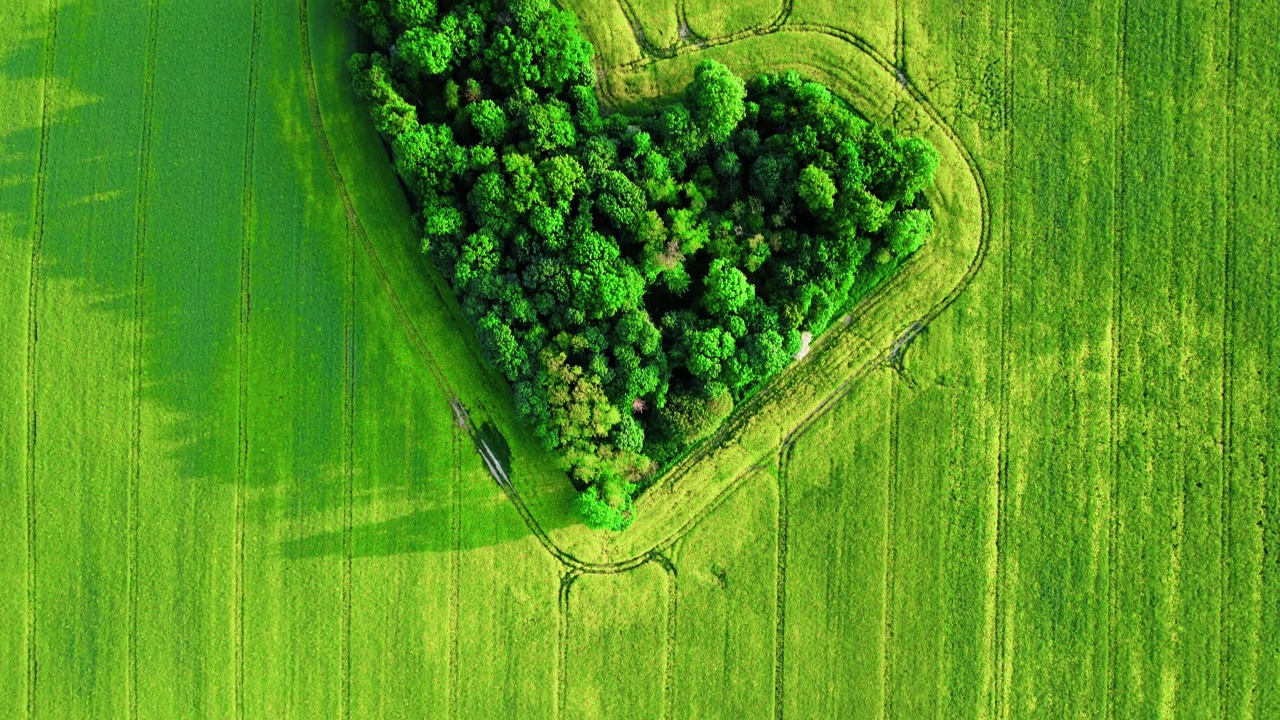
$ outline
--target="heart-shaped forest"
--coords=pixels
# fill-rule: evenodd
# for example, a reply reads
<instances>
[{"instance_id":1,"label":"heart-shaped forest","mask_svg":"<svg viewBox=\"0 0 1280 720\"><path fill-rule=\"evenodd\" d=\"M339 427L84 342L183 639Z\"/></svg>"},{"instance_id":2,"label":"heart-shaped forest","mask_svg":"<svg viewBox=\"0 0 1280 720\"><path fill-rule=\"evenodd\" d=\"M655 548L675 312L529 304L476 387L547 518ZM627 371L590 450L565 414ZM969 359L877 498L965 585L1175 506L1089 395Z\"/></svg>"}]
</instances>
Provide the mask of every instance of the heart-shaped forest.
<instances>
[{"instance_id":1,"label":"heart-shaped forest","mask_svg":"<svg viewBox=\"0 0 1280 720\"><path fill-rule=\"evenodd\" d=\"M865 120L822 85L791 71L743 80L712 59L698 64L682 97L668 98L651 114L600 113L590 45L571 14L544 0L472 0L439 7L431 0L355 0L348 9L375 49L350 59L355 85L392 153L396 169L420 208L424 250L449 280L489 362L510 380L519 413L563 463L581 492L576 503L587 525L622 530L633 521L636 491L719 427L737 404L773 378L839 317L875 289L924 243L934 224L922 191L931 185L940 158L929 142Z\"/></svg>"}]
</instances>

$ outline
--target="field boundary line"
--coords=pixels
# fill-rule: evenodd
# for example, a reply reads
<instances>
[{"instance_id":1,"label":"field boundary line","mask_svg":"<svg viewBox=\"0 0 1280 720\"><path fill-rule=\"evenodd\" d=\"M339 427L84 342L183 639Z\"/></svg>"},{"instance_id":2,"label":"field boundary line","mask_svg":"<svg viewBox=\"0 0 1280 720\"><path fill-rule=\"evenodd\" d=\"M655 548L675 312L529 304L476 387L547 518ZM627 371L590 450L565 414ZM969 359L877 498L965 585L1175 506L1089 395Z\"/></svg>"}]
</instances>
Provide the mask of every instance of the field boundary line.
<instances>
[{"instance_id":1,"label":"field boundary line","mask_svg":"<svg viewBox=\"0 0 1280 720\"><path fill-rule=\"evenodd\" d=\"M347 266L347 302L344 332L344 390L343 447L344 481L343 515L342 630L341 708L344 719L349 720L351 716L352 621L354 478L355 336L355 244L349 220L344 233L348 251Z\"/></svg>"},{"instance_id":2,"label":"field boundary line","mask_svg":"<svg viewBox=\"0 0 1280 720\"><path fill-rule=\"evenodd\" d=\"M892 647L894 619L893 614L893 599L895 590L894 575L895 554L893 528L896 517L894 502L898 490L899 478L898 448L900 428L900 401L901 383L896 375L889 378L890 385L889 412L889 453L884 520L884 563L882 625L882 637L883 641L881 677L882 683L882 701L881 718L892 718L892 696L890 684L894 651Z\"/></svg>"},{"instance_id":3,"label":"field boundary line","mask_svg":"<svg viewBox=\"0 0 1280 720\"><path fill-rule=\"evenodd\" d=\"M38 657L37 648L37 541L36 464L38 419L37 415L38 383L37 363L39 290L46 217L48 152L50 132L50 98L53 92L53 73L56 56L58 1L52 0L48 5L42 62L40 139L35 194L35 217L29 267L26 375L27 442L26 455L26 566L27 596L25 624L26 630L26 664L27 680L26 695L27 717L35 719L37 708Z\"/></svg>"},{"instance_id":4,"label":"field boundary line","mask_svg":"<svg viewBox=\"0 0 1280 720\"><path fill-rule=\"evenodd\" d=\"M1115 670L1117 652L1116 633L1119 601L1115 585L1115 552L1119 521L1117 510L1118 481L1120 473L1119 402L1123 332L1123 241L1124 234L1125 170L1123 147L1128 138L1125 114L1129 110L1126 84L1128 0L1120 0L1117 13L1116 66L1113 117L1113 202L1111 304L1111 350L1109 423L1110 427L1111 476L1108 490L1107 589L1107 700L1103 710L1105 719L1110 720L1113 714L1116 683Z\"/></svg>"},{"instance_id":5,"label":"field boundary line","mask_svg":"<svg viewBox=\"0 0 1280 720\"><path fill-rule=\"evenodd\" d=\"M906 60L905 55L906 46L905 31L905 0L894 0L895 27L894 32L894 64L900 74L905 75Z\"/></svg>"},{"instance_id":6,"label":"field boundary line","mask_svg":"<svg viewBox=\"0 0 1280 720\"><path fill-rule=\"evenodd\" d=\"M1222 558L1226 560L1231 542L1231 525L1234 515L1231 499L1235 475L1232 461L1234 457L1234 390L1233 385L1234 353L1235 277L1232 250L1238 199L1236 182L1237 166L1235 158L1236 94L1238 83L1238 50L1239 24L1237 1L1228 0L1227 82L1225 103L1226 117L1225 150L1227 158L1225 231L1223 275L1224 297L1222 316L1222 405L1220 423L1222 431L1220 522L1220 550ZM1233 645L1228 636L1224 607L1232 592L1233 573L1229 565L1221 580L1219 616L1219 696L1222 717L1227 717L1228 695L1233 683L1227 672L1232 666ZM1261 621L1255 624L1254 648L1259 647ZM1262 587L1263 567L1260 563L1258 588ZM1247 693L1249 706L1253 704L1254 694ZM1256 658L1253 671L1256 675Z\"/></svg>"},{"instance_id":7,"label":"field boundary line","mask_svg":"<svg viewBox=\"0 0 1280 720\"><path fill-rule=\"evenodd\" d=\"M128 640L126 692L129 716L135 719L138 715L138 659L137 636L138 614L138 576L140 517L141 452L143 373L143 336L145 261L148 227L149 190L156 64L158 59L159 0L149 0L149 18L144 60L143 111L139 156L139 173L135 207L133 341L132 371L133 376L131 460L127 502L127 564L127 636Z\"/></svg>"},{"instance_id":8,"label":"field boundary line","mask_svg":"<svg viewBox=\"0 0 1280 720\"><path fill-rule=\"evenodd\" d=\"M652 559L664 570L667 581L667 596L663 684L663 702L662 717L669 720L675 716L674 671L676 660L677 637L678 631L677 619L678 605L678 572L672 560L664 552L656 552Z\"/></svg>"},{"instance_id":9,"label":"field boundary line","mask_svg":"<svg viewBox=\"0 0 1280 720\"><path fill-rule=\"evenodd\" d=\"M307 27L307 0L299 0L301 18L305 86L313 123L325 155L326 162L347 211L402 324L409 333L412 344L428 363L428 368L437 382L456 403L460 402L404 308L382 265L380 259L356 213L327 136L319 106ZM619 572L636 567L651 559L655 552L669 546L706 514L708 508L759 467L758 463L746 468L706 506L698 510L681 527L655 543L647 550L620 561L599 563L582 561L557 546L537 521L495 458L488 457L482 443L476 443L483 460L546 550L564 564L581 572L602 573ZM908 92L955 145L974 180L980 196L981 226L976 250L960 281L924 315L919 324L927 324L956 299L983 264L989 243L989 203L984 177L971 152L948 121L915 84L908 80L904 84ZM854 45L888 73L893 74L892 65L876 50L858 36L840 29L817 25L787 26L789 30L826 34ZM850 313L851 322L883 302L901 277L899 271ZM790 15L785 11L776 25L765 32L738 33L695 46L683 46L677 55L755 35L766 35L779 29ZM831 400L847 392L850 384L849 379L833 391L823 403L789 432L789 437L822 412ZM668 473L687 472L687 467L716 444L709 439ZM865 374L866 370L882 363L886 355L882 352L850 375L851 381ZM621 70L655 62L656 58L642 58L638 61L620 64L607 70ZM720 429L715 437L722 437L742 423L742 414L734 413L739 419ZM767 392L780 392L781 385L775 381L752 397L757 402ZM786 11L792 6L789 0L782 7Z\"/></svg>"},{"instance_id":10,"label":"field boundary line","mask_svg":"<svg viewBox=\"0 0 1280 720\"><path fill-rule=\"evenodd\" d=\"M786 577L789 534L789 511L788 478L792 456L796 442L787 440L779 447L779 469L777 475L778 501L778 512L776 524L775 612L774 720L782 720L785 712L785 659L786 637Z\"/></svg>"},{"instance_id":11,"label":"field boundary line","mask_svg":"<svg viewBox=\"0 0 1280 720\"><path fill-rule=\"evenodd\" d=\"M569 633L569 598L571 587L579 576L578 570L570 569L561 578L558 600L560 626L558 636L557 701L557 708L556 717L561 720L565 717L567 701Z\"/></svg>"},{"instance_id":12,"label":"field boundary line","mask_svg":"<svg viewBox=\"0 0 1280 720\"><path fill-rule=\"evenodd\" d=\"M453 468L452 509L450 523L451 546L450 569L450 599L448 623L449 641L449 669L448 682L449 718L457 719L459 712L458 706L460 669L459 664L460 650L459 645L460 609L461 557L461 485L463 476L461 468L462 454L461 427L457 422L451 425L451 449L453 460Z\"/></svg>"},{"instance_id":13,"label":"field boundary line","mask_svg":"<svg viewBox=\"0 0 1280 720\"><path fill-rule=\"evenodd\" d=\"M237 461L234 499L235 507L234 570L234 694L235 716L240 720L244 719L244 647L245 603L244 573L245 559L245 524L249 447L248 423L251 295L251 256L255 197L254 188L258 59L261 37L262 0L253 0L246 100L245 142L242 175L240 271L239 278L239 312L237 333Z\"/></svg>"},{"instance_id":14,"label":"field boundary line","mask_svg":"<svg viewBox=\"0 0 1280 720\"><path fill-rule=\"evenodd\" d=\"M1007 624L1009 620L1007 606L1008 598L1005 592L1007 529L1006 507L1008 490L1009 396L1009 382L1010 366L1008 352L1011 306L1009 291L1010 275L1013 256L1011 199L1013 168L1013 83L1015 14L1013 0L1006 0L1003 39L1004 50L1003 99L1004 143L1002 209L1004 255L1001 265L1000 373L998 387L998 441L995 544L996 552L995 611L994 685L992 700L995 720L1007 720L1009 709L1006 694L1012 678L1006 667Z\"/></svg>"}]
</instances>

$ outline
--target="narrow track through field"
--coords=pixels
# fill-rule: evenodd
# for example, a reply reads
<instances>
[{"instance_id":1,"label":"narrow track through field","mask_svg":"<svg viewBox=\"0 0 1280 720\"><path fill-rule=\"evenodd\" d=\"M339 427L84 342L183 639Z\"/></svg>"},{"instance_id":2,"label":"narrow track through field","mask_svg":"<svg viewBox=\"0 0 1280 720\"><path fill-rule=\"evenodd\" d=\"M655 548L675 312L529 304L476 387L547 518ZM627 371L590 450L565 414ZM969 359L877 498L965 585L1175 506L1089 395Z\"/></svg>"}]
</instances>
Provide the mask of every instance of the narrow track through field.
<instances>
[{"instance_id":1,"label":"narrow track through field","mask_svg":"<svg viewBox=\"0 0 1280 720\"><path fill-rule=\"evenodd\" d=\"M138 717L138 573L142 428L144 289L145 273L144 264L148 232L148 196L151 171L151 154L156 64L158 53L159 0L150 0L144 64L143 111L135 216L132 339L132 422L130 456L131 464L127 502L127 646L127 703L130 718Z\"/></svg>"},{"instance_id":2,"label":"narrow track through field","mask_svg":"<svg viewBox=\"0 0 1280 720\"><path fill-rule=\"evenodd\" d=\"M42 87L39 156L35 195L35 218L29 269L28 302L28 333L26 367L27 452L26 461L26 512L27 596L25 624L26 630L27 717L35 718L37 707L37 682L38 678L36 605L37 587L37 513L35 477L38 421L36 404L38 397L37 361L39 292L47 203L47 179L50 118L50 103L53 91L53 69L56 56L58 0L51 0L47 20L42 62Z\"/></svg>"},{"instance_id":3,"label":"narrow track through field","mask_svg":"<svg viewBox=\"0 0 1280 720\"><path fill-rule=\"evenodd\" d=\"M826 35L845 42L863 53L885 72L899 79L900 83L958 149L977 187L981 201L981 225L977 249L957 284L917 321L923 327L954 302L983 264L989 244L989 204L984 176L967 146L939 110L910 79L896 74L896 65L859 36L839 28L814 24L788 25L792 2L784 2L778 16L766 25L693 44L680 45L670 54L649 53L646 57L604 71L611 72L631 70L659 60L782 30ZM299 0L305 90L314 130L321 145L328 170L342 200L347 215L403 328L436 384L461 407L461 400L431 351L390 280L377 249L360 220L326 131L319 102L309 36L308 0ZM606 562L584 561L555 544L529 508L498 461L479 440L476 446L493 476L516 507L527 526L551 555L575 573L615 573L633 569L655 558L723 501L743 480L758 469L758 464L746 469L686 521L643 551L621 560ZM716 443L732 434L765 398L783 391L787 378L783 376L751 398L714 436L692 451L666 477L680 476L709 453ZM887 349L857 368L783 438L784 446L826 412L860 379L887 359ZM858 318L891 298L904 273L899 271L851 314L852 320L846 328L833 328L820 341L840 331L856 333Z\"/></svg>"}]
</instances>

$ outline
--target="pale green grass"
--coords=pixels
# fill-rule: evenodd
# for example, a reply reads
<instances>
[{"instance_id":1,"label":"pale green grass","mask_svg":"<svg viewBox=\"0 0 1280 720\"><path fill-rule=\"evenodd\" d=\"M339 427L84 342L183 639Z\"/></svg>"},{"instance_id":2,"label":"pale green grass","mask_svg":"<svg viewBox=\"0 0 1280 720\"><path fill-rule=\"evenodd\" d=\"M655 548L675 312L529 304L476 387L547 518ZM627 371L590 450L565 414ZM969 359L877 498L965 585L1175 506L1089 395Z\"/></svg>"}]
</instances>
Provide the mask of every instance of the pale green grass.
<instances>
[{"instance_id":1,"label":"pale green grass","mask_svg":"<svg viewBox=\"0 0 1280 720\"><path fill-rule=\"evenodd\" d=\"M893 375L882 370L862 380L855 389L799 436L784 467L789 524L786 562L783 709L785 716L869 718L885 717L887 666L887 593L891 593L892 556L896 549L889 545L889 525L896 518L892 505L896 484L890 470Z\"/></svg>"},{"instance_id":2,"label":"pale green grass","mask_svg":"<svg viewBox=\"0 0 1280 720\"><path fill-rule=\"evenodd\" d=\"M42 5L35 2L5 3L6 31L0 35L0 97L6 108L0 115L0 238L0 310L6 318L0 326L0 416L0 477L6 478L0 485L0 618L0 662L6 669L0 673L0 716L21 717L27 706L27 648L29 612L28 593L27 508L28 381L27 362L30 265L35 226L34 200L40 161L40 132L43 101L43 42L45 27Z\"/></svg>"},{"instance_id":3,"label":"pale green grass","mask_svg":"<svg viewBox=\"0 0 1280 720\"><path fill-rule=\"evenodd\" d=\"M898 41L896 30L896 14L901 2L907 1L885 2L878 0L794 0L788 23L797 25L814 24L831 26L851 32L867 41L882 54L892 60L895 56L895 45ZM982 9L976 6L964 8L966 13L979 13Z\"/></svg>"},{"instance_id":4,"label":"pale green grass","mask_svg":"<svg viewBox=\"0 0 1280 720\"><path fill-rule=\"evenodd\" d=\"M668 597L672 590L667 572L654 561L623 574L613 575L585 575L574 580L568 594L567 619L568 624L565 678L563 689L564 717L603 718L655 718L663 715L668 653Z\"/></svg>"},{"instance_id":5,"label":"pale green grass","mask_svg":"<svg viewBox=\"0 0 1280 720\"><path fill-rule=\"evenodd\" d=\"M929 137L944 153L934 204L941 224L928 249L888 294L780 378L778 395L644 496L637 526L613 538L583 531L569 510L570 486L516 417L502 379L478 366L476 345L445 284L420 255L410 210L341 66L353 46L349 30L323 1L306 7L319 108L349 212L312 121L297 4L262 4L248 214L251 312L240 292L252 5L159 7L151 133L143 134L149 6L61 5L51 74L43 206L37 197L46 26L44 6L8 0L0 46L0 234L0 308L17 321L0 323L0 472L0 716L26 717L29 647L40 664L34 698L40 717L187 716L290 717L557 717L768 717L779 702L786 717L1280 716L1280 521L1274 513L1280 328L1278 237L1276 8L1252 0L1227 7L1191 0L1145 9L1025 2L986 8L936 0L905 2L900 36L893 5L797 0L790 22L830 24L856 34L891 62L901 39L908 72L975 155L991 201L991 251L963 294L911 344L900 369L873 371L795 440L785 472L787 533L779 534L775 459L787 433L957 282L977 248L979 189L955 146L885 71L843 40L798 27L604 76L612 102L645 105L682 87L698 59L715 56L744 73L792 67L827 83L864 113ZM622 560L658 547L674 560L674 578L654 560L622 574L577 576L562 615L558 592L564 567L548 554L453 424L451 391L507 441L513 480L550 537L584 560ZM641 56L618 3L570 2L595 40L602 70ZM39 217L45 218L37 308L35 477L27 479L27 266ZM691 24L720 22L725 32L775 11L772 2L710 9L686 4ZM777 668L778 544L784 547L782 676ZM36 510L34 577L28 577L28 500ZM644 24L667 27L674 3L645 10ZM149 138L145 204L140 200L143 137ZM248 473L239 487L242 410Z\"/></svg>"},{"instance_id":6,"label":"pale green grass","mask_svg":"<svg viewBox=\"0 0 1280 720\"><path fill-rule=\"evenodd\" d=\"M740 32L745 32L766 26L782 12L783 6L782 0L732 3L717 2L713 0L685 0L685 9L689 30L697 37L711 39L724 37Z\"/></svg>"},{"instance_id":7,"label":"pale green grass","mask_svg":"<svg viewBox=\"0 0 1280 720\"><path fill-rule=\"evenodd\" d=\"M749 717L772 705L774 686L774 645L775 641L778 495L775 475L761 470L746 480L679 541L672 553L677 572L676 588L679 601L676 616L672 706L676 717Z\"/></svg>"},{"instance_id":8,"label":"pale green grass","mask_svg":"<svg viewBox=\"0 0 1280 720\"><path fill-rule=\"evenodd\" d=\"M35 309L39 340L35 360L37 443L35 450L35 608L35 658L40 678L33 701L49 717L119 717L128 713L130 556L129 499L132 475L135 334L133 321L135 252L143 114L144 62L149 15L132 7L85 3L61 8L48 111L49 119L44 197L36 199L43 226ZM121 44L108 62L103 59L103 46ZM26 662L5 663L6 667L24 668Z\"/></svg>"},{"instance_id":9,"label":"pale green grass","mask_svg":"<svg viewBox=\"0 0 1280 720\"><path fill-rule=\"evenodd\" d=\"M248 3L205 7L165 5L159 11L152 115L141 269L142 393L139 415L140 449L136 506L129 517L136 525L134 544L136 634L131 649L137 660L137 704L139 716L223 714L235 713L236 601L235 567L237 435L222 429L236 427L243 173L247 121L245 84L249 71L251 25ZM200 27L218 28L219 32L193 32Z\"/></svg>"},{"instance_id":10,"label":"pale green grass","mask_svg":"<svg viewBox=\"0 0 1280 720\"><path fill-rule=\"evenodd\" d=\"M656 48L665 49L679 42L679 24L676 0L619 0L628 4L638 21L644 40Z\"/></svg>"}]
</instances>

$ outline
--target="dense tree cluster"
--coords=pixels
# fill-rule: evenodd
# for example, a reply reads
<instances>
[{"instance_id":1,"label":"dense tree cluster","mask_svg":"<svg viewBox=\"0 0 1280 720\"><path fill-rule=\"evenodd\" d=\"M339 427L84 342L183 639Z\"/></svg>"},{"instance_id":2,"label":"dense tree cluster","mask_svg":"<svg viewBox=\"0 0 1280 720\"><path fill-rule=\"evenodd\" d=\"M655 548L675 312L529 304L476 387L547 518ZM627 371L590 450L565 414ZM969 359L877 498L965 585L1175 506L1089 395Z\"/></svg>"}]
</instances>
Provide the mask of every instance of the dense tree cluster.
<instances>
[{"instance_id":1,"label":"dense tree cluster","mask_svg":"<svg viewBox=\"0 0 1280 720\"><path fill-rule=\"evenodd\" d=\"M421 206L424 248L451 281L466 314L473 322L487 359L512 382L519 410L549 448L559 452L580 489L579 508L592 526L622 529L632 520L632 495L645 478L716 428L743 396L782 369L799 350L802 331L818 334L924 242L933 224L920 192L931 184L939 158L929 143L865 122L824 87L793 72L762 75L746 83L712 60L698 66L684 96L651 116L601 115L594 89L591 48L571 15L545 0L355 0L349 9L380 50L351 58L355 85L390 147L397 170Z\"/></svg>"}]
</instances>

